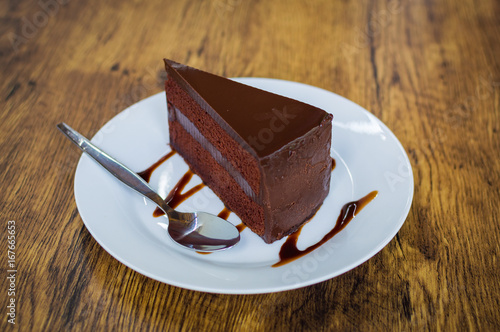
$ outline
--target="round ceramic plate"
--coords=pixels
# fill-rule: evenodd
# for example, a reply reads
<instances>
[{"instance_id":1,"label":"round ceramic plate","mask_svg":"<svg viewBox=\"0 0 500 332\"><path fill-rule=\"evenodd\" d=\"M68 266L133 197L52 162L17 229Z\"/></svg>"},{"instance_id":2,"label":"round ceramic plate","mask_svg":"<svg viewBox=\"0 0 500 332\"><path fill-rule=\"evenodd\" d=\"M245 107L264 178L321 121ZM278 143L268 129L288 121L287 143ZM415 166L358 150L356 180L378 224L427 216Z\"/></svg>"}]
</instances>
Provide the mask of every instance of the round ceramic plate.
<instances>
[{"instance_id":1,"label":"round ceramic plate","mask_svg":"<svg viewBox=\"0 0 500 332\"><path fill-rule=\"evenodd\" d=\"M297 243L298 249L304 249L317 242L332 229L344 204L359 199L375 189L379 195L363 209L343 230L322 246L305 256L280 267L272 267L279 259L279 251L285 239L267 245L247 228L242 231L240 243L232 249L205 255L184 249L172 242L165 229L168 222L165 217L153 218L154 206L117 180L84 154L81 158L75 174L75 196L79 212L88 230L99 244L114 257L127 266L153 279L183 288L214 293L247 294L283 291L310 285L330 279L358 266L380 251L395 235L405 221L411 205L414 185L410 162L402 146L390 130L372 114L350 101L333 93L314 87L294 82L260 78L238 78L237 81L312 104L334 114L333 127L332 154L337 166L332 172L330 193L313 219L304 226ZM92 139L95 144L137 172L144 170L170 151L165 93L159 93L128 108L109 121ZM182 158L177 153L161 165L152 175L150 183L164 198L188 169ZM177 207L182 211L204 211L217 214L225 207L207 186ZM186 190L202 182L196 175L187 186ZM240 224L239 218L232 212L227 220L235 224Z\"/></svg>"}]
</instances>

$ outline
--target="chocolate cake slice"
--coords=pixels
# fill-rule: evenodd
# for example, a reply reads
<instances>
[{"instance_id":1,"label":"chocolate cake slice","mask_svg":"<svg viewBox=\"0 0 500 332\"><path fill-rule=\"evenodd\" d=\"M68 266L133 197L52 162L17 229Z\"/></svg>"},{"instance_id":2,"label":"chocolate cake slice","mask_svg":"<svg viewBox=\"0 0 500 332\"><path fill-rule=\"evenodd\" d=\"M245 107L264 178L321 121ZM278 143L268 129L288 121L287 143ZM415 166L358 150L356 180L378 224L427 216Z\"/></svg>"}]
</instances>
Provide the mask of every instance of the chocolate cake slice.
<instances>
[{"instance_id":1,"label":"chocolate cake slice","mask_svg":"<svg viewBox=\"0 0 500 332\"><path fill-rule=\"evenodd\" d=\"M167 98L170 144L185 160L193 171L215 192L228 208L238 215L247 226L268 244L293 232L316 213L329 191L332 160L330 156L332 115L316 107L288 98L271 93L165 59L167 78L165 85Z\"/></svg>"}]
</instances>

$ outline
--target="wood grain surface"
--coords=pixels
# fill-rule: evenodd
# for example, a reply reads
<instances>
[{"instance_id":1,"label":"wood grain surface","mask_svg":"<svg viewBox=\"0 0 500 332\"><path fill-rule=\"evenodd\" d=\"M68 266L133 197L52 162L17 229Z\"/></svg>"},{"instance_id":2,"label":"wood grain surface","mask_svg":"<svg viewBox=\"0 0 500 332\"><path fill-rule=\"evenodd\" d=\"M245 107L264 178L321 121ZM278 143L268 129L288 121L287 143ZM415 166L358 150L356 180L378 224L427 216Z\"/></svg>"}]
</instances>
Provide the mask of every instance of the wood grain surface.
<instances>
[{"instance_id":1,"label":"wood grain surface","mask_svg":"<svg viewBox=\"0 0 500 332\"><path fill-rule=\"evenodd\" d=\"M0 1L0 187L1 257L1 330L44 331L93 330L180 330L209 331L336 330L357 331L380 330L463 330L500 331L499 225L500 213L500 2L496 0L474 1L470 0L258 1L240 0L118 1L41 0L41 1ZM56 123L64 121L90 137L123 108L162 90L164 57L230 77L247 76L277 78L306 83L340 94L369 110L386 124L400 140L411 159L415 183L414 201L408 218L396 237L374 258L337 278L301 289L277 293L245 296L211 294L187 290L154 281L122 265L97 244L83 224L74 201L73 186L75 169L80 153L56 130ZM16 221L16 325L8 323L8 220Z\"/></svg>"}]
</instances>

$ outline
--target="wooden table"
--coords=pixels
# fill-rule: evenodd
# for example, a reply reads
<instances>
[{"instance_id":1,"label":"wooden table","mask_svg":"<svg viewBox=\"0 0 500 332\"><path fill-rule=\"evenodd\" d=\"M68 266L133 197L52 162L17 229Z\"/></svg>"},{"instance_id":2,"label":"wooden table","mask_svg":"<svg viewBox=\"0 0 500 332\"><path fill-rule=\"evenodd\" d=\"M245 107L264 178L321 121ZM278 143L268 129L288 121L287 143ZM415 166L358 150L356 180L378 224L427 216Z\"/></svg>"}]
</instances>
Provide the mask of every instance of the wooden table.
<instances>
[{"instance_id":1,"label":"wooden table","mask_svg":"<svg viewBox=\"0 0 500 332\"><path fill-rule=\"evenodd\" d=\"M497 0L435 1L412 0L374 1L252 1L246 0L178 1L96 1L47 0L38 2L0 2L0 65L2 76L0 84L0 210L2 234L1 331L14 327L23 330L262 330L471 330L491 331L500 329L500 285L499 270L500 214L500 4ZM163 89L163 58L166 57L228 77L248 76L276 78L306 83L340 94L371 111L395 133L411 158L415 182L414 200L408 218L396 237L374 258L337 278L297 290L259 295L220 295L187 290L154 281L124 266L102 249L84 227L75 203L73 187L75 169L80 154L56 129L55 124L63 120L90 137L124 108ZM15 221L15 296L6 295L11 284L7 254L9 221ZM11 297L15 300L15 327L7 322Z\"/></svg>"}]
</instances>

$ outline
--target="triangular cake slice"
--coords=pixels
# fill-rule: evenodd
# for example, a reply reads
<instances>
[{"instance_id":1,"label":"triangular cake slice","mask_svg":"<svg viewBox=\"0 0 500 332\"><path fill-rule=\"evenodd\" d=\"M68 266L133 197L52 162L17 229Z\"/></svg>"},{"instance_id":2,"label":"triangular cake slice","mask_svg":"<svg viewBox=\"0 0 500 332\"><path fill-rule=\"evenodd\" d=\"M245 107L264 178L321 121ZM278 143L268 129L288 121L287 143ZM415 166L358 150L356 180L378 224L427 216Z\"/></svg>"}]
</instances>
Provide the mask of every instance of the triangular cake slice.
<instances>
[{"instance_id":1,"label":"triangular cake slice","mask_svg":"<svg viewBox=\"0 0 500 332\"><path fill-rule=\"evenodd\" d=\"M332 115L318 108L295 100L271 93L165 59L167 78L165 85L167 98L170 144L185 160L193 171L215 192L228 208L239 216L244 224L269 244L293 232L316 213L329 191L332 160L330 156Z\"/></svg>"}]
</instances>

